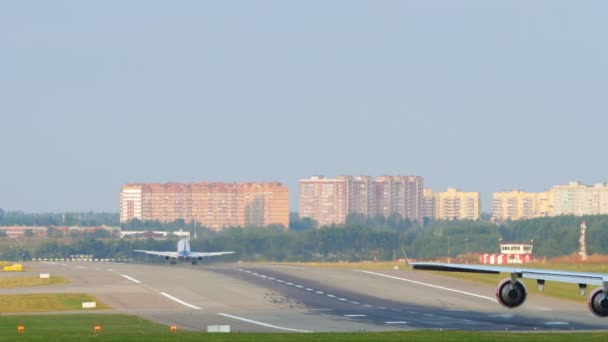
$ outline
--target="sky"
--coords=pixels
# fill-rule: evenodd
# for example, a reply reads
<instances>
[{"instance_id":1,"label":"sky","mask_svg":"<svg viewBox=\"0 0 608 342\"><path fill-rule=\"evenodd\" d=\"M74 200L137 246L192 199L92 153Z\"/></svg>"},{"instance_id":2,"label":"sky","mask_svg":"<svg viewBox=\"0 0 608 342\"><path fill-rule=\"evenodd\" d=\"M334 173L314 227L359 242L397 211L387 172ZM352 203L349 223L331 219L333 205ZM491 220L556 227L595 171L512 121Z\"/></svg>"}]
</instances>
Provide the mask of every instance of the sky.
<instances>
[{"instance_id":1,"label":"sky","mask_svg":"<svg viewBox=\"0 0 608 342\"><path fill-rule=\"evenodd\" d=\"M29 211L118 211L120 186L129 182L201 182L280 181L290 188L292 210L297 210L298 180L315 175L421 175L427 187L440 192L449 187L481 192L483 212L491 212L491 192L517 188L529 191L545 191L553 185L579 180L587 184L607 181L608 21L608 1L281 1L73 1L4 1L0 5L0 209Z\"/></svg>"}]
</instances>

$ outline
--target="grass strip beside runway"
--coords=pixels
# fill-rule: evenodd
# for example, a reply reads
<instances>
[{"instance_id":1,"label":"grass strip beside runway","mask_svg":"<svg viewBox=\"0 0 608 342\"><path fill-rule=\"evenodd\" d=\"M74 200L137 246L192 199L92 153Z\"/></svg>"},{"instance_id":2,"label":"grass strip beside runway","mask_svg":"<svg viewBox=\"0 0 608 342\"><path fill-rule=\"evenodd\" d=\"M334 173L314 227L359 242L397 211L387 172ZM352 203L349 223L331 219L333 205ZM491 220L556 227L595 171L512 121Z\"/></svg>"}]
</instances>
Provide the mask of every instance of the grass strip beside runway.
<instances>
[{"instance_id":1,"label":"grass strip beside runway","mask_svg":"<svg viewBox=\"0 0 608 342\"><path fill-rule=\"evenodd\" d=\"M96 340L113 341L258 341L362 341L418 341L422 342L445 341L478 341L482 342L499 341L509 342L514 340L521 341L604 341L608 340L608 333L574 333L570 332L544 333L479 332L445 331L412 331L377 333L287 333L218 333L214 334L184 331L179 329L173 333L168 326L150 322L135 316L108 314L88 314L86 315L7 315L0 318L0 341ZM25 328L23 332L16 331L19 324ZM94 325L102 329L98 332L94 332ZM205 323L201 322L203 328Z\"/></svg>"},{"instance_id":2,"label":"grass strip beside runway","mask_svg":"<svg viewBox=\"0 0 608 342\"><path fill-rule=\"evenodd\" d=\"M44 286L48 285L65 284L69 282L65 277L59 276L54 276L49 278L31 277L4 277L0 278L0 288L30 287L37 286Z\"/></svg>"},{"instance_id":3,"label":"grass strip beside runway","mask_svg":"<svg viewBox=\"0 0 608 342\"><path fill-rule=\"evenodd\" d=\"M98 302L93 296L84 294L58 293L56 294L30 294L8 295L0 295L0 313L17 313L40 312L65 311L70 310L82 310L82 302L97 302L97 309L107 309L108 307L102 303ZM96 310L94 309L85 309L88 310Z\"/></svg>"}]
</instances>

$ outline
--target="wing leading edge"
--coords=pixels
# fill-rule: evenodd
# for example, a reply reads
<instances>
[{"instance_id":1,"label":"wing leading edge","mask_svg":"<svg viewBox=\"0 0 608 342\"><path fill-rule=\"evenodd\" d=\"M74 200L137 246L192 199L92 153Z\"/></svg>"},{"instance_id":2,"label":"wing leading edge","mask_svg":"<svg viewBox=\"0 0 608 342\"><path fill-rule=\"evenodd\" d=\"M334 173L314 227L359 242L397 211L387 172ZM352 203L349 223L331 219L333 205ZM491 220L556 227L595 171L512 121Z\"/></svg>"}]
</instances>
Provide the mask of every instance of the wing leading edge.
<instances>
[{"instance_id":1,"label":"wing leading edge","mask_svg":"<svg viewBox=\"0 0 608 342\"><path fill-rule=\"evenodd\" d=\"M438 263L418 262L409 262L413 269L455 272L484 273L494 274L503 273L515 274L520 278L526 278L539 280L563 282L568 283L584 284L608 287L608 274L579 272L524 268L516 267L494 266L459 264Z\"/></svg>"}]
</instances>

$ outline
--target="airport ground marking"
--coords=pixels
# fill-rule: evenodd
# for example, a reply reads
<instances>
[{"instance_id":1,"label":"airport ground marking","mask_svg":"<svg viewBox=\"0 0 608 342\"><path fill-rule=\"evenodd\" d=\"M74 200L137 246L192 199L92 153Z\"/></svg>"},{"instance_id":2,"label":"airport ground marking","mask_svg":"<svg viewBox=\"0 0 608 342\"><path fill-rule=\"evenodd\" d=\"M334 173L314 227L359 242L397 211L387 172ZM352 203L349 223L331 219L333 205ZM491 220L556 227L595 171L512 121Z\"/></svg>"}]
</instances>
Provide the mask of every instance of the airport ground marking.
<instances>
[{"instance_id":1,"label":"airport ground marking","mask_svg":"<svg viewBox=\"0 0 608 342\"><path fill-rule=\"evenodd\" d=\"M493 301L494 303L495 299L490 297L484 296L469 292L454 289L446 287L431 284L412 280L404 278L389 275L380 273L362 270L354 270L355 272L359 272L374 275L380 276L384 277L398 280L412 283L429 287L443 290L458 293L475 297L487 300Z\"/></svg>"},{"instance_id":2,"label":"airport ground marking","mask_svg":"<svg viewBox=\"0 0 608 342\"><path fill-rule=\"evenodd\" d=\"M141 281L138 280L127 275L122 274L120 275L126 279L130 280L132 282L139 284L141 284Z\"/></svg>"},{"instance_id":3,"label":"airport ground marking","mask_svg":"<svg viewBox=\"0 0 608 342\"><path fill-rule=\"evenodd\" d=\"M348 315L344 315L344 317L365 317L368 315L362 314L346 314Z\"/></svg>"},{"instance_id":4,"label":"airport ground marking","mask_svg":"<svg viewBox=\"0 0 608 342\"><path fill-rule=\"evenodd\" d=\"M308 333L312 333L314 331L303 330L284 327L274 325L257 321L245 318L224 313L218 313L218 315L225 317L234 319L254 324L271 328L279 330L282 330L294 332Z\"/></svg>"},{"instance_id":5,"label":"airport ground marking","mask_svg":"<svg viewBox=\"0 0 608 342\"><path fill-rule=\"evenodd\" d=\"M165 297L183 305L190 308L197 310L201 310L201 308L194 305L188 303L167 293L163 292L160 292L161 295Z\"/></svg>"},{"instance_id":6,"label":"airport ground marking","mask_svg":"<svg viewBox=\"0 0 608 342\"><path fill-rule=\"evenodd\" d=\"M407 324L410 322L402 321L388 321L384 323L388 324Z\"/></svg>"}]
</instances>

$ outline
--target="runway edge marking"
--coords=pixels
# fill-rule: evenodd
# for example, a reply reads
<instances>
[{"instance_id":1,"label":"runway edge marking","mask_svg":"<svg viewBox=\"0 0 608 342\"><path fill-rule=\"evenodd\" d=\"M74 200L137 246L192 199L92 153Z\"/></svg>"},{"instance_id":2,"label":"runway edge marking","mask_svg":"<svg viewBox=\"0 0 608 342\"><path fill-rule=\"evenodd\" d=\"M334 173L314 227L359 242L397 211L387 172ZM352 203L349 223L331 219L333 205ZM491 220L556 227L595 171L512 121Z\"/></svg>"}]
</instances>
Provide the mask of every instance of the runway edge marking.
<instances>
[{"instance_id":1,"label":"runway edge marking","mask_svg":"<svg viewBox=\"0 0 608 342\"><path fill-rule=\"evenodd\" d=\"M138 280L127 275L121 274L121 276L135 283L139 284L142 282ZM109 271L111 271L110 269Z\"/></svg>"},{"instance_id":2,"label":"runway edge marking","mask_svg":"<svg viewBox=\"0 0 608 342\"><path fill-rule=\"evenodd\" d=\"M267 327L276 329L281 330L296 332L308 333L312 333L314 331L302 330L296 329L283 327L257 321L241 317L228 314L224 313L218 313L218 315L225 317L234 319L254 324Z\"/></svg>"},{"instance_id":3,"label":"runway edge marking","mask_svg":"<svg viewBox=\"0 0 608 342\"><path fill-rule=\"evenodd\" d=\"M196 306L183 301L169 294L164 292L160 292L161 295L165 297L183 305L190 308L197 310L201 310L202 308Z\"/></svg>"},{"instance_id":4,"label":"runway edge marking","mask_svg":"<svg viewBox=\"0 0 608 342\"><path fill-rule=\"evenodd\" d=\"M467 295L483 299L489 300L493 302L496 300L490 297L480 295L473 293L468 292L454 289L436 285L431 284L398 277L369 271L361 270L354 270L352 271L370 274L398 280L412 283L429 287L443 290L458 293Z\"/></svg>"}]
</instances>

